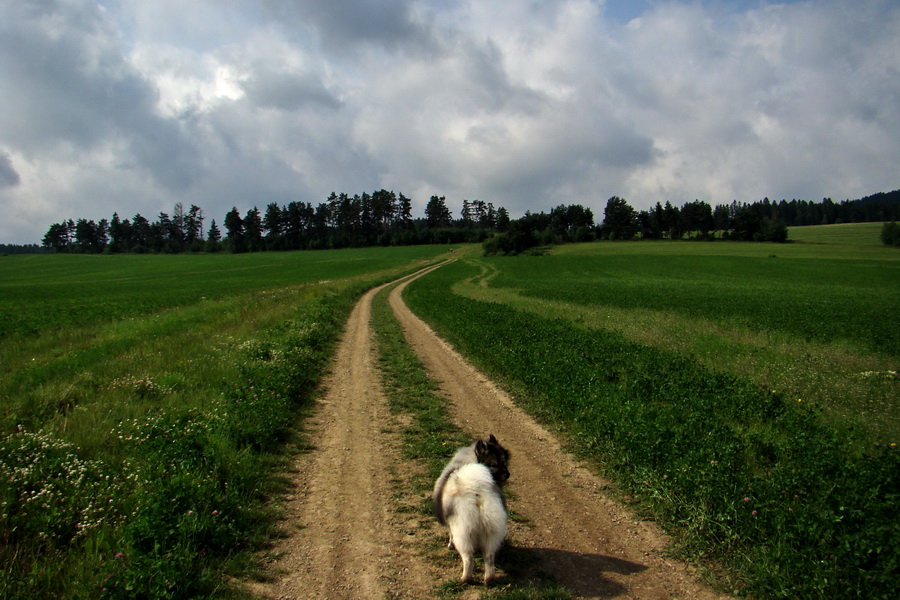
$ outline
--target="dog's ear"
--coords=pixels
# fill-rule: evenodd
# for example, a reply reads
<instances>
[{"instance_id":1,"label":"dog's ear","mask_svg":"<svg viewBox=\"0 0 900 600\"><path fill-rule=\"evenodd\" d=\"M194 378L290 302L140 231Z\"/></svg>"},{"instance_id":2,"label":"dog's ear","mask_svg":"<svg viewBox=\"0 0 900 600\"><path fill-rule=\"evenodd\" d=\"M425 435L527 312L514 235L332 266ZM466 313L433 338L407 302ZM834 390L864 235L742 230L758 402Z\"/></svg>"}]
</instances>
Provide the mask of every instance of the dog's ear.
<instances>
[{"instance_id":1,"label":"dog's ear","mask_svg":"<svg viewBox=\"0 0 900 600\"><path fill-rule=\"evenodd\" d=\"M499 445L499 443L493 434L491 433L489 437L489 442L493 444Z\"/></svg>"},{"instance_id":2,"label":"dog's ear","mask_svg":"<svg viewBox=\"0 0 900 600\"><path fill-rule=\"evenodd\" d=\"M476 458L480 459L487 454L487 446L483 440L480 439L475 442L475 450Z\"/></svg>"}]
</instances>

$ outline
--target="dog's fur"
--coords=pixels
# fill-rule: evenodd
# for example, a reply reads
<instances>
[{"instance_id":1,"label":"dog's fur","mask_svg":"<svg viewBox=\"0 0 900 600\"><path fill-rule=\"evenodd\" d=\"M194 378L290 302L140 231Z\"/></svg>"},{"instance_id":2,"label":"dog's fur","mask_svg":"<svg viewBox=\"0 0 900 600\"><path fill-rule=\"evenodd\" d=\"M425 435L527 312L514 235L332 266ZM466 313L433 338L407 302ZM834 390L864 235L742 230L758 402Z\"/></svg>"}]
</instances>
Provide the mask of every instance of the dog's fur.
<instances>
[{"instance_id":1,"label":"dog's fur","mask_svg":"<svg viewBox=\"0 0 900 600\"><path fill-rule=\"evenodd\" d=\"M477 440L469 446L459 449L445 467L435 484L433 493L434 509L436 517L441 525L447 525L443 512L443 505L439 500L448 477L456 470L463 465L477 462L483 464L489 469L494 480L501 486L506 483L510 475L508 468L510 454L497 440L492 433L487 440Z\"/></svg>"},{"instance_id":2,"label":"dog's fur","mask_svg":"<svg viewBox=\"0 0 900 600\"><path fill-rule=\"evenodd\" d=\"M473 577L473 554L481 551L485 562L484 584L489 585L495 576L494 557L505 537L507 528L507 512L500 486L508 480L509 452L491 435L488 441L478 440L470 446L459 449L445 468L435 484L433 496L435 514L439 522L450 528L450 541L448 547L458 551L463 561L462 581L471 581Z\"/></svg>"}]
</instances>

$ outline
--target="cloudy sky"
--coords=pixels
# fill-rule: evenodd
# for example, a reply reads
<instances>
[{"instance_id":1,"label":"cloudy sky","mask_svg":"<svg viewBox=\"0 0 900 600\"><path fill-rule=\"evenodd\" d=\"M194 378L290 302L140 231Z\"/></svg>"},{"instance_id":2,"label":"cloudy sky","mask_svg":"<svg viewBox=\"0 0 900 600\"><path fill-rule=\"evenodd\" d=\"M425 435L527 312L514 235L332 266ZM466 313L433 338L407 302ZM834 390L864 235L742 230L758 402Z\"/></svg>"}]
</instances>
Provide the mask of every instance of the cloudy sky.
<instances>
[{"instance_id":1,"label":"cloudy sky","mask_svg":"<svg viewBox=\"0 0 900 600\"><path fill-rule=\"evenodd\" d=\"M0 0L0 243L39 243L50 224L70 218L155 217L178 202L198 205L221 225L226 211L295 200L320 203L331 191L357 193L385 188L413 197L416 217L431 194L445 195L455 214L465 198L492 202L516 217L563 203L589 205L599 220L608 197L619 194L639 210L667 200L678 205L696 199L717 203L774 199L840 200L900 188L900 2L894 0L779 2L745 0Z\"/></svg>"}]
</instances>

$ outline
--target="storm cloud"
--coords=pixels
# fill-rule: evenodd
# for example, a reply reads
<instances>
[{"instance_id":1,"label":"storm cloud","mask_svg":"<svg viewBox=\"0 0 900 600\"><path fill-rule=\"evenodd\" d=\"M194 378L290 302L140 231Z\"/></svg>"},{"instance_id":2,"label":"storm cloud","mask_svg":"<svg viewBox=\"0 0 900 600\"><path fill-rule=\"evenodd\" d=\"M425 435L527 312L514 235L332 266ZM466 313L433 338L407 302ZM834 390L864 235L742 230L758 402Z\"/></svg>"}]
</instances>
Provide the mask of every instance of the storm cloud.
<instances>
[{"instance_id":1,"label":"storm cloud","mask_svg":"<svg viewBox=\"0 0 900 600\"><path fill-rule=\"evenodd\" d=\"M334 3L276 0L157 0L0 0L0 202L7 217L0 222L0 243L37 243L50 224L66 218L144 215L150 218L179 202L201 206L207 218L220 220L233 205L242 211L271 202L321 201L332 191L355 193L385 187L411 196L419 216L430 194L446 195L452 208L467 198L492 202L515 215L578 202L601 214L607 198L618 194L640 209L665 200L678 204L698 198L714 204L770 198L843 199L899 188L895 169L900 159L900 6L883 0L802 2L640 2L577 0L520 3L491 0L356 0Z\"/></svg>"},{"instance_id":2,"label":"storm cloud","mask_svg":"<svg viewBox=\"0 0 900 600\"><path fill-rule=\"evenodd\" d=\"M0 188L18 186L21 178L13 166L9 155L3 152L0 152Z\"/></svg>"}]
</instances>

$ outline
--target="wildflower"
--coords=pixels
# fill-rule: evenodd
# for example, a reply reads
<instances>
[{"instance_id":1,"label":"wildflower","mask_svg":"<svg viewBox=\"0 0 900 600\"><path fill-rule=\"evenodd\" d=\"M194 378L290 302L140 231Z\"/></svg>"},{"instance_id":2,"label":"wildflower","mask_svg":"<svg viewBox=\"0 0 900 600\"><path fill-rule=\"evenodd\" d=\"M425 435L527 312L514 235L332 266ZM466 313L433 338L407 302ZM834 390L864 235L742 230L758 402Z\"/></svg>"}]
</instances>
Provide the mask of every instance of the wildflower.
<instances>
[{"instance_id":1,"label":"wildflower","mask_svg":"<svg viewBox=\"0 0 900 600\"><path fill-rule=\"evenodd\" d=\"M750 498L748 497L744 497L743 501L745 502L743 503L748 503L750 502Z\"/></svg>"},{"instance_id":2,"label":"wildflower","mask_svg":"<svg viewBox=\"0 0 900 600\"><path fill-rule=\"evenodd\" d=\"M758 511L757 510L753 510L751 514L754 516L757 516L758 515Z\"/></svg>"},{"instance_id":3,"label":"wildflower","mask_svg":"<svg viewBox=\"0 0 900 600\"><path fill-rule=\"evenodd\" d=\"M120 552L115 555L116 560L124 557L124 553Z\"/></svg>"},{"instance_id":4,"label":"wildflower","mask_svg":"<svg viewBox=\"0 0 900 600\"><path fill-rule=\"evenodd\" d=\"M803 401L802 398L798 398L797 402L800 403Z\"/></svg>"}]
</instances>

